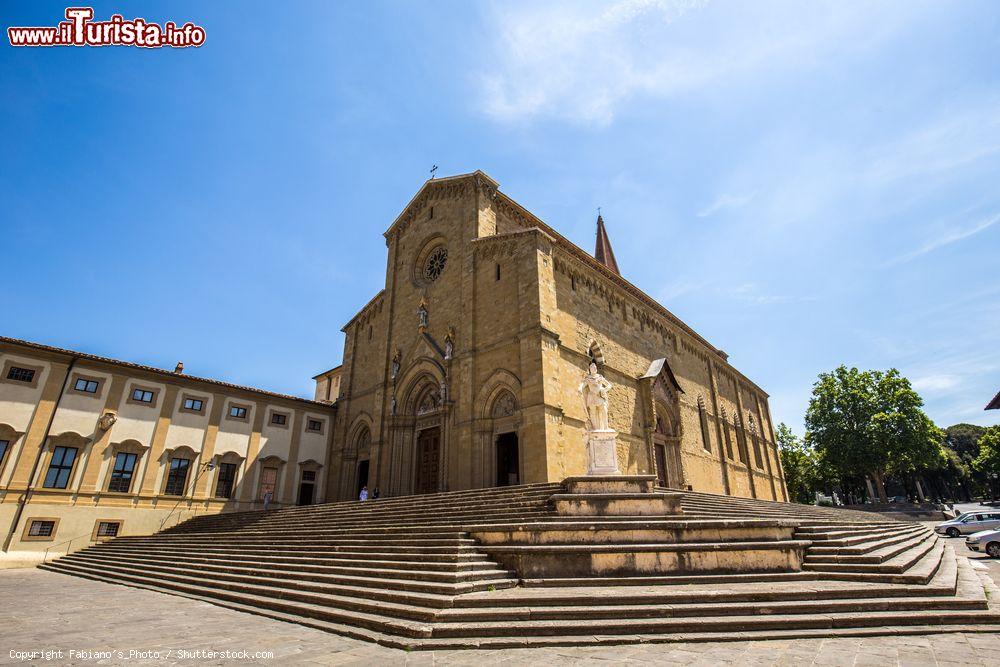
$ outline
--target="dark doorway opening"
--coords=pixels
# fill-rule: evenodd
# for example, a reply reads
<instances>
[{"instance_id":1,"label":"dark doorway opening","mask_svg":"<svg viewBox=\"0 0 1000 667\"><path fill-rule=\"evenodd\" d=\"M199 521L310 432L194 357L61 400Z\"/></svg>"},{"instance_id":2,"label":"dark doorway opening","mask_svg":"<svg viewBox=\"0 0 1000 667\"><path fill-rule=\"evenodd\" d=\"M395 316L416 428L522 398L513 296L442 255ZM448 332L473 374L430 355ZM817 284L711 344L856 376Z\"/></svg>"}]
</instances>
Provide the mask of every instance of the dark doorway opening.
<instances>
[{"instance_id":1,"label":"dark doorway opening","mask_svg":"<svg viewBox=\"0 0 1000 667\"><path fill-rule=\"evenodd\" d=\"M369 468L369 460L361 460L358 465L357 485L355 498L359 497L362 488L368 486Z\"/></svg>"},{"instance_id":2,"label":"dark doorway opening","mask_svg":"<svg viewBox=\"0 0 1000 667\"><path fill-rule=\"evenodd\" d=\"M667 487L668 483L666 464L665 446L661 444L654 444L657 484L661 487Z\"/></svg>"},{"instance_id":3,"label":"dark doorway opening","mask_svg":"<svg viewBox=\"0 0 1000 667\"><path fill-rule=\"evenodd\" d=\"M314 491L316 475L316 471L306 470L302 472L298 497L298 505L311 505L314 501Z\"/></svg>"},{"instance_id":4,"label":"dark doorway opening","mask_svg":"<svg viewBox=\"0 0 1000 667\"><path fill-rule=\"evenodd\" d=\"M516 433L503 433L496 440L496 486L503 486L516 485L520 483L519 466L518 438Z\"/></svg>"},{"instance_id":5,"label":"dark doorway opening","mask_svg":"<svg viewBox=\"0 0 1000 667\"><path fill-rule=\"evenodd\" d=\"M438 489L440 436L440 430L438 426L418 432L417 444L416 494L437 493Z\"/></svg>"}]
</instances>

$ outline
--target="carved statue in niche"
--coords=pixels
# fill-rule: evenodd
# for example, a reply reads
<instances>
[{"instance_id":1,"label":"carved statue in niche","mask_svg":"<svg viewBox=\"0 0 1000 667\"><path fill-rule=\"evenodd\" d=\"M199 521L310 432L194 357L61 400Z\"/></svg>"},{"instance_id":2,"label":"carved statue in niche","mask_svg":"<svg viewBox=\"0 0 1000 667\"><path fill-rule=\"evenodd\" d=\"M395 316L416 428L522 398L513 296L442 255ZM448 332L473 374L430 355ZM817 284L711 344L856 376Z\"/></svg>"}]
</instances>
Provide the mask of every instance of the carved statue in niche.
<instances>
[{"instance_id":1,"label":"carved statue in niche","mask_svg":"<svg viewBox=\"0 0 1000 667\"><path fill-rule=\"evenodd\" d=\"M444 345L444 356L445 360L451 360L453 356L454 350L454 344L453 340L455 335L454 329L450 327L447 334Z\"/></svg>"},{"instance_id":2,"label":"carved statue in niche","mask_svg":"<svg viewBox=\"0 0 1000 667\"><path fill-rule=\"evenodd\" d=\"M426 328L429 322L428 311L426 302L422 300L417 310L418 320L418 326L421 328Z\"/></svg>"},{"instance_id":3,"label":"carved statue in niche","mask_svg":"<svg viewBox=\"0 0 1000 667\"><path fill-rule=\"evenodd\" d=\"M397 348L394 355L392 359L391 368L391 379L395 380L398 376L401 366L401 351Z\"/></svg>"},{"instance_id":4,"label":"carved statue in niche","mask_svg":"<svg viewBox=\"0 0 1000 667\"><path fill-rule=\"evenodd\" d=\"M585 375L583 381L580 385L578 391L582 395L587 415L587 431L604 431L609 430L608 395L611 385L598 371L595 363L591 363L589 367L589 373Z\"/></svg>"}]
</instances>

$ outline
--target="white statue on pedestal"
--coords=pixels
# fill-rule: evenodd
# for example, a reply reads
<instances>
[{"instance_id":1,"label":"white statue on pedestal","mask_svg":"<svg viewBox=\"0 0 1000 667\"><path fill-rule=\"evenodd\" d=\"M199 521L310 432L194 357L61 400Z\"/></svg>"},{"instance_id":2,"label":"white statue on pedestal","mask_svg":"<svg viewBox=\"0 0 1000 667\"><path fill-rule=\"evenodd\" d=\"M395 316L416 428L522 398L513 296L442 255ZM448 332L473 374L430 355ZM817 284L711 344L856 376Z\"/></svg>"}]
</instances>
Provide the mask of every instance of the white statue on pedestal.
<instances>
[{"instance_id":1,"label":"white statue on pedestal","mask_svg":"<svg viewBox=\"0 0 1000 667\"><path fill-rule=\"evenodd\" d=\"M586 410L588 431L602 431L609 430L608 405L608 395L611 385L603 376L598 373L596 364L592 362L589 366L589 372L585 377L578 390L583 397Z\"/></svg>"},{"instance_id":2,"label":"white statue on pedestal","mask_svg":"<svg viewBox=\"0 0 1000 667\"><path fill-rule=\"evenodd\" d=\"M586 412L586 427L585 444L588 450L588 475L620 474L617 458L616 443L616 431L610 428L608 412L610 383L598 373L596 363L591 363L587 374L578 389L583 399Z\"/></svg>"}]
</instances>

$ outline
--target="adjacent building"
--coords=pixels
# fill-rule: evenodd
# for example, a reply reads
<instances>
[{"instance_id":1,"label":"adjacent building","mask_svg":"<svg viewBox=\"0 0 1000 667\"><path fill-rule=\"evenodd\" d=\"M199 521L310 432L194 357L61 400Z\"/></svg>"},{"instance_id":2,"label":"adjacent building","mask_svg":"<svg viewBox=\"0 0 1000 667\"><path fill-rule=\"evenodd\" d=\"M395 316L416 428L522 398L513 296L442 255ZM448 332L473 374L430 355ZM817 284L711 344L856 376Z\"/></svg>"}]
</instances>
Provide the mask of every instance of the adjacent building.
<instances>
[{"instance_id":1,"label":"adjacent building","mask_svg":"<svg viewBox=\"0 0 1000 667\"><path fill-rule=\"evenodd\" d=\"M132 534L147 534L201 513L262 508L265 495L273 507L323 502L328 488L326 456L331 447L335 410L329 402L309 400L187 375L179 364L174 372L0 336L0 529L3 541L0 566L31 563L48 555L79 549L100 538Z\"/></svg>"}]
</instances>

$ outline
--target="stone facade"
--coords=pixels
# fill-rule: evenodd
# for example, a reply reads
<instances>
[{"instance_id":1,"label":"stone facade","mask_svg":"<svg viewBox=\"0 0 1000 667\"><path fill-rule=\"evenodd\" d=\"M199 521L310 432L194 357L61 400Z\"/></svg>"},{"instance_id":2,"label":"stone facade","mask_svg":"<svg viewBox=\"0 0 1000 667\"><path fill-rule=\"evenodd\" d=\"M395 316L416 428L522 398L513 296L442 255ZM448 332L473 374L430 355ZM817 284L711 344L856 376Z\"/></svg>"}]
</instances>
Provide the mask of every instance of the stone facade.
<instances>
[{"instance_id":1,"label":"stone facade","mask_svg":"<svg viewBox=\"0 0 1000 667\"><path fill-rule=\"evenodd\" d=\"M655 474L669 487L783 501L787 498L765 392L730 365L726 355L618 274L609 245L604 264L574 245L497 189L497 183L479 171L471 174L428 181L385 233L388 255L385 286L345 327L344 366L317 377L317 399L331 400L332 372L339 384L336 425L330 455L329 498L354 498L361 485L392 495L550 481L586 473L585 408L577 389L592 360L610 383L610 427L617 432L619 469L628 474Z\"/></svg>"}]
</instances>

